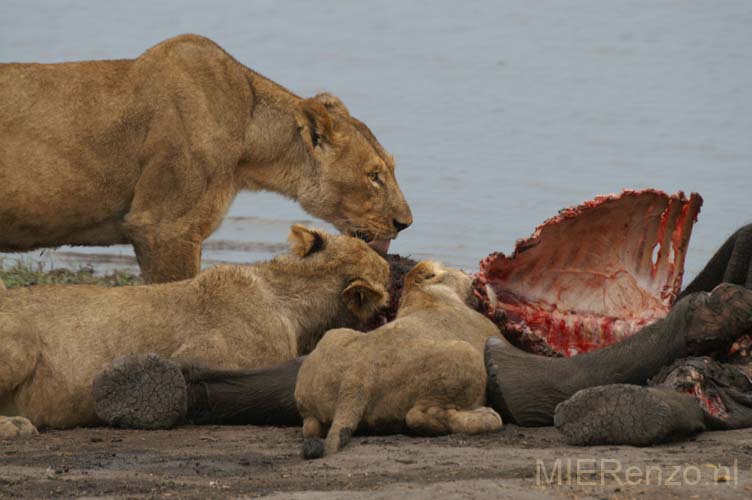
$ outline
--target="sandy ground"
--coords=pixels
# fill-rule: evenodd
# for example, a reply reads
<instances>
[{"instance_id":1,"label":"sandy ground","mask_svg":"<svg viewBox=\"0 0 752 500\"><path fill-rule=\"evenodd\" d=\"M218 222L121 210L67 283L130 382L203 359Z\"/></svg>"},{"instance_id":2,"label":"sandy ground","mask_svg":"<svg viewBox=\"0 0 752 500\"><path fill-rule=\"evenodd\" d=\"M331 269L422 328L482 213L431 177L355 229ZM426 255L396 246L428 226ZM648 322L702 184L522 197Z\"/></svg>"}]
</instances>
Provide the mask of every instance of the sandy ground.
<instances>
[{"instance_id":1,"label":"sandy ground","mask_svg":"<svg viewBox=\"0 0 752 500\"><path fill-rule=\"evenodd\" d=\"M480 436L457 435L434 438L398 436L356 436L350 446L339 454L316 461L304 462L299 455L299 430L294 428L216 427L185 427L168 431L127 431L102 428L47 432L29 439L0 441L0 498L295 498L306 499L331 498L512 498L752 498L752 430L705 433L688 441L648 448L614 447L575 448L567 446L554 428L527 429L509 425L499 433Z\"/></svg>"}]
</instances>

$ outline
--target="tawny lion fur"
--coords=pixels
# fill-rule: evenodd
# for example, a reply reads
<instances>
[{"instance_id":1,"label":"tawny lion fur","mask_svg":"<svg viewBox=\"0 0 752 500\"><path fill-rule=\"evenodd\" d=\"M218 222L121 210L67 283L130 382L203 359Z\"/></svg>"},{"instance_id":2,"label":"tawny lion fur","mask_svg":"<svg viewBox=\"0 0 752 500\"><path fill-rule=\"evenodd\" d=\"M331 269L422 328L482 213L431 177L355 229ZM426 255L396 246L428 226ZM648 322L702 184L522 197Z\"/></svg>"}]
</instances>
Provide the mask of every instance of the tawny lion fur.
<instances>
[{"instance_id":1,"label":"tawny lion fur","mask_svg":"<svg viewBox=\"0 0 752 500\"><path fill-rule=\"evenodd\" d=\"M164 284L113 288L81 285L63 286L42 286L2 291L0 300L0 414L25 416L36 426L63 428L96 423L92 386L94 376L121 355L152 352L167 358L196 360L218 368L258 368L291 359L311 350L323 333L330 328L361 325L386 303L389 271L386 261L359 239L328 234L296 225L290 235L292 252L264 263L248 266L217 266L189 280ZM0 431L15 428L7 417L0 417Z\"/></svg>"},{"instance_id":2,"label":"tawny lion fur","mask_svg":"<svg viewBox=\"0 0 752 500\"><path fill-rule=\"evenodd\" d=\"M335 452L345 444L356 429L398 432L406 429L423 434L434 434L460 432L475 433L496 430L502 426L501 418L493 409L484 406L486 394L486 372L483 360L484 345L489 336L500 336L492 322L468 306L475 301L470 277L460 271L446 268L437 263L425 261L415 266L406 277L398 314L394 321L366 334L347 329L338 329L327 332L314 350L302 364L297 380L295 396L303 420L304 456L311 458ZM329 430L324 444L319 440L328 426Z\"/></svg>"},{"instance_id":3,"label":"tawny lion fur","mask_svg":"<svg viewBox=\"0 0 752 500\"><path fill-rule=\"evenodd\" d=\"M44 64L8 63L0 66L0 251L21 251L63 245L92 245L133 244L144 278L152 283L190 278L199 272L202 241L217 229L236 194L242 189L275 191L298 201L309 214L333 223L341 232L371 240L390 239L412 222L412 215L395 179L394 161L364 124L353 117L339 99L326 93L306 100L239 63L211 40L195 35L181 35L158 44L135 59Z\"/></svg>"}]
</instances>

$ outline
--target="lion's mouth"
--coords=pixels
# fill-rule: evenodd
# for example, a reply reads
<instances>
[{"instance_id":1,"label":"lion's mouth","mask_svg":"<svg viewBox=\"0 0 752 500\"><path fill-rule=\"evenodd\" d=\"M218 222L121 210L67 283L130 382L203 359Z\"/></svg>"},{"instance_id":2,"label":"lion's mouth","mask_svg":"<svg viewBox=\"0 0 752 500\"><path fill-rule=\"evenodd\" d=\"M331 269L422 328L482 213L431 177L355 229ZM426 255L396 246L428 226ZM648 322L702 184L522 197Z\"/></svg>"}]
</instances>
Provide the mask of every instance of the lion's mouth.
<instances>
[{"instance_id":1,"label":"lion's mouth","mask_svg":"<svg viewBox=\"0 0 752 500\"><path fill-rule=\"evenodd\" d=\"M373 234L368 232L355 230L351 232L351 236L358 238L364 241L372 248L376 251L381 254L386 254L390 248L391 239L376 239Z\"/></svg>"}]
</instances>

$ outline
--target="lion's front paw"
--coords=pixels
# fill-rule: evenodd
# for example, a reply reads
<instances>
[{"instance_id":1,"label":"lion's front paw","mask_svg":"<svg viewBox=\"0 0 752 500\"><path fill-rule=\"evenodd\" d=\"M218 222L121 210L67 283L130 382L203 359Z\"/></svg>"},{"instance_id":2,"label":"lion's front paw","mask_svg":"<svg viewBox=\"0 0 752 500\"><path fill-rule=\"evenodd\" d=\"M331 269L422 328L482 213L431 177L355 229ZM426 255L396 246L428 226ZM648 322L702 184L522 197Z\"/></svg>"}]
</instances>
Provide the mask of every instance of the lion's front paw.
<instances>
[{"instance_id":1,"label":"lion's front paw","mask_svg":"<svg viewBox=\"0 0 752 500\"><path fill-rule=\"evenodd\" d=\"M39 434L36 428L28 419L19 416L13 417L8 417L0 416L0 438L14 438Z\"/></svg>"}]
</instances>

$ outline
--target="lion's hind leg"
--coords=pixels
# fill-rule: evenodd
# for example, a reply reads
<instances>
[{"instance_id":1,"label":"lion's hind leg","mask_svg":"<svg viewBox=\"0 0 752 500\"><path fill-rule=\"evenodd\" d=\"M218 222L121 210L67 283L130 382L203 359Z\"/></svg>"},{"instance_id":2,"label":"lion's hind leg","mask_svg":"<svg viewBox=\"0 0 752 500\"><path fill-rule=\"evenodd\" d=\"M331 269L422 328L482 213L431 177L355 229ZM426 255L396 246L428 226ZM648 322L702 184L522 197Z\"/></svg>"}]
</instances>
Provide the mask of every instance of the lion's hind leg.
<instances>
[{"instance_id":1,"label":"lion's hind leg","mask_svg":"<svg viewBox=\"0 0 752 500\"><path fill-rule=\"evenodd\" d=\"M304 441L302 454L305 459L311 459L320 458L324 455L325 449L325 445L323 439L324 435L321 422L316 417L308 417L304 419L303 426L303 433Z\"/></svg>"},{"instance_id":2,"label":"lion's hind leg","mask_svg":"<svg viewBox=\"0 0 752 500\"><path fill-rule=\"evenodd\" d=\"M463 433L474 434L499 430L502 426L502 419L493 409L481 406L485 400L486 386L486 375L481 354L475 348L465 341L442 341L422 348L422 355L416 361L421 366L431 368L416 372L412 384L416 386L420 395L413 406L405 416L405 423L411 431L421 434L432 435L452 433Z\"/></svg>"},{"instance_id":3,"label":"lion's hind leg","mask_svg":"<svg viewBox=\"0 0 752 500\"><path fill-rule=\"evenodd\" d=\"M332 424L330 427L325 440L315 437L309 437L305 438L303 448L303 457L306 459L314 459L333 454L339 451L348 444L354 432L357 428L362 418L365 409L365 405L361 406L346 403L337 409Z\"/></svg>"},{"instance_id":4,"label":"lion's hind leg","mask_svg":"<svg viewBox=\"0 0 752 500\"><path fill-rule=\"evenodd\" d=\"M502 420L498 413L489 407L481 407L471 410L461 410L444 406L416 404L406 415L406 425L410 430L419 434L430 435L435 435L451 433L458 433L475 434L499 431L503 425Z\"/></svg>"},{"instance_id":5,"label":"lion's hind leg","mask_svg":"<svg viewBox=\"0 0 752 500\"><path fill-rule=\"evenodd\" d=\"M15 414L14 393L18 387L31 376L35 369L40 352L40 340L25 322L19 319L13 313L0 313L0 414L9 408L3 408L4 404L10 404L11 414ZM0 438L7 437L16 437L36 434L37 430L30 420L21 416L0 416Z\"/></svg>"},{"instance_id":6,"label":"lion's hind leg","mask_svg":"<svg viewBox=\"0 0 752 500\"><path fill-rule=\"evenodd\" d=\"M354 432L358 427L365 413L367 402L367 388L358 384L345 384L341 386L338 400L330 428L324 441L313 436L317 433L321 433L320 422L310 417L304 418L304 434L311 435L304 440L303 455L305 459L321 458L322 456L334 454L348 444Z\"/></svg>"},{"instance_id":7,"label":"lion's hind leg","mask_svg":"<svg viewBox=\"0 0 752 500\"><path fill-rule=\"evenodd\" d=\"M13 313L0 313L0 401L10 396L12 392L30 376L33 372L40 354L40 340L27 323L17 318Z\"/></svg>"},{"instance_id":8,"label":"lion's hind leg","mask_svg":"<svg viewBox=\"0 0 752 500\"><path fill-rule=\"evenodd\" d=\"M333 421L326 438L325 445L325 453L329 455L339 451L348 444L354 432L357 428L363 415L365 409L365 405L360 406L347 404L342 408L337 410Z\"/></svg>"}]
</instances>

